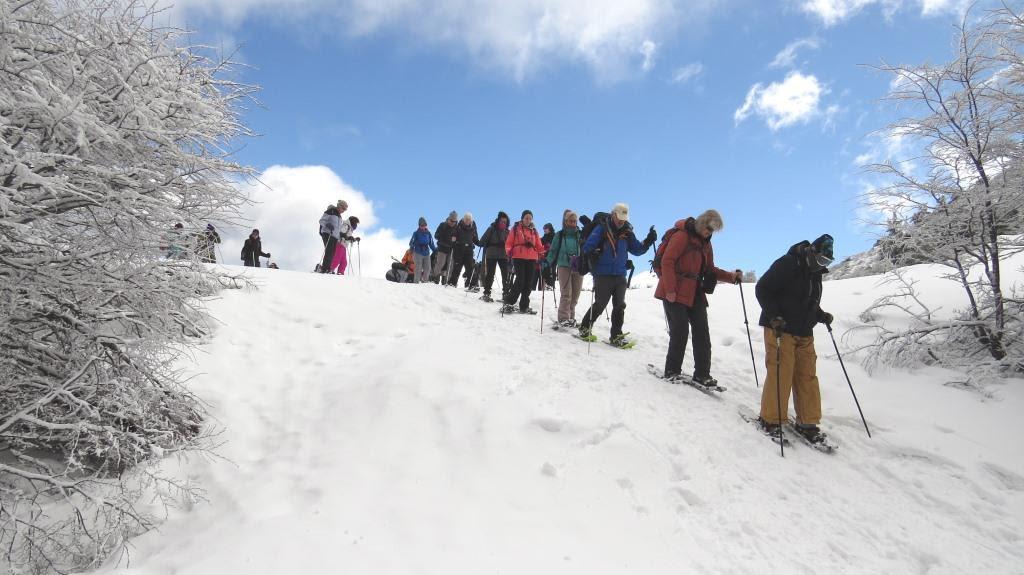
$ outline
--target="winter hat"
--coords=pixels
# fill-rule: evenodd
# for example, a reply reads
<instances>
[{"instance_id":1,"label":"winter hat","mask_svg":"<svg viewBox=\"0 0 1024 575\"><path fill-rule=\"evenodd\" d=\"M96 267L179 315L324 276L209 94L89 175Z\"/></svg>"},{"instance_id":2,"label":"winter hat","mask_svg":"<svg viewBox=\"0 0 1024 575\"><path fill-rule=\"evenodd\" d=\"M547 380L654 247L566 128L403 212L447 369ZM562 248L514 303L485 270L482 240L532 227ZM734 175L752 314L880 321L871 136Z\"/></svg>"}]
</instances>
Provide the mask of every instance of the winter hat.
<instances>
[{"instance_id":1,"label":"winter hat","mask_svg":"<svg viewBox=\"0 0 1024 575\"><path fill-rule=\"evenodd\" d=\"M352 216L349 219L349 223L354 227L352 228L356 228L360 221L357 216Z\"/></svg>"},{"instance_id":2,"label":"winter hat","mask_svg":"<svg viewBox=\"0 0 1024 575\"><path fill-rule=\"evenodd\" d=\"M458 219L458 215L456 211L452 210L449 214L448 216L448 220L453 221Z\"/></svg>"},{"instance_id":3,"label":"winter hat","mask_svg":"<svg viewBox=\"0 0 1024 575\"><path fill-rule=\"evenodd\" d=\"M521 213L521 219L526 217L525 216L528 214L532 216L533 214L533 212L531 210L527 209Z\"/></svg>"},{"instance_id":4,"label":"winter hat","mask_svg":"<svg viewBox=\"0 0 1024 575\"><path fill-rule=\"evenodd\" d=\"M418 226L426 226L428 225L426 220L424 217L420 217L418 221Z\"/></svg>"},{"instance_id":5,"label":"winter hat","mask_svg":"<svg viewBox=\"0 0 1024 575\"><path fill-rule=\"evenodd\" d=\"M825 256L831 260L834 258L834 240L832 236L828 234L823 234L812 242L812 245L817 253Z\"/></svg>"},{"instance_id":6,"label":"winter hat","mask_svg":"<svg viewBox=\"0 0 1024 575\"><path fill-rule=\"evenodd\" d=\"M618 203L612 208L611 213L614 214L620 221L628 222L629 218L629 205L622 203Z\"/></svg>"},{"instance_id":7,"label":"winter hat","mask_svg":"<svg viewBox=\"0 0 1024 575\"><path fill-rule=\"evenodd\" d=\"M553 232L554 230L554 228L552 224L550 223L545 223L543 227L543 228L545 231L549 231L549 230Z\"/></svg>"},{"instance_id":8,"label":"winter hat","mask_svg":"<svg viewBox=\"0 0 1024 575\"><path fill-rule=\"evenodd\" d=\"M347 202L343 200L338 200L337 205L339 208L346 209L347 211L348 206Z\"/></svg>"},{"instance_id":9,"label":"winter hat","mask_svg":"<svg viewBox=\"0 0 1024 575\"><path fill-rule=\"evenodd\" d=\"M252 237L255 233L255 235L259 235L259 233L260 233L258 229L253 229L251 233L250 232L250 237Z\"/></svg>"},{"instance_id":10,"label":"winter hat","mask_svg":"<svg viewBox=\"0 0 1024 575\"><path fill-rule=\"evenodd\" d=\"M206 227L206 229L211 231L215 230L213 224L208 223Z\"/></svg>"},{"instance_id":11,"label":"winter hat","mask_svg":"<svg viewBox=\"0 0 1024 575\"><path fill-rule=\"evenodd\" d=\"M720 213L713 209L709 209L696 218L695 227L699 232L707 228L708 228L715 232L720 231L725 226Z\"/></svg>"},{"instance_id":12,"label":"winter hat","mask_svg":"<svg viewBox=\"0 0 1024 575\"><path fill-rule=\"evenodd\" d=\"M507 221L509 220L509 218L508 214L503 211L499 211L495 221L499 221L503 219Z\"/></svg>"}]
</instances>

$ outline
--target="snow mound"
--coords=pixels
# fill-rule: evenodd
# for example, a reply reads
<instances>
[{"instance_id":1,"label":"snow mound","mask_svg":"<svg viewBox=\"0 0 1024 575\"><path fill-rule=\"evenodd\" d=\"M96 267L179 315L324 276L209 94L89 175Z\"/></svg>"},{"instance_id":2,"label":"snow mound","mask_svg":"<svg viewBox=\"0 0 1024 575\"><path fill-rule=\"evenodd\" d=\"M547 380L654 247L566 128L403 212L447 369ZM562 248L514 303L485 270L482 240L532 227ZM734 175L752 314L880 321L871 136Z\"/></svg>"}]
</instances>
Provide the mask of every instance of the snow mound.
<instances>
[{"instance_id":1,"label":"snow mound","mask_svg":"<svg viewBox=\"0 0 1024 575\"><path fill-rule=\"evenodd\" d=\"M846 363L874 436L867 438L826 331L817 338L825 428L842 447L830 457L796 443L781 459L777 447L738 417L740 405L757 410L759 400L737 287L721 284L711 298L713 372L728 389L719 399L648 376L645 364L662 365L667 340L661 306L648 285L627 292L626 328L639 343L632 351L584 342L543 326L539 316L499 316L497 307L459 289L283 271L251 270L262 288L226 293L209 307L224 325L189 370L197 374L191 385L225 429L219 459L167 460L167 471L203 483L209 501L173 512L161 529L135 539L130 566L109 566L103 573L588 573L797 573L1014 572L1024 563L1024 384L1011 381L987 397L940 384L949 375L936 369L868 375L853 362ZM875 284L863 279L828 282L823 307L839 316L837 333L850 326ZM759 377L764 376L762 331L750 326ZM744 286L751 325L758 319L752 285ZM607 338L608 321L602 317L595 331ZM549 293L543 305L549 322L554 304ZM590 299L585 291L577 311L581 317Z\"/></svg>"}]
</instances>

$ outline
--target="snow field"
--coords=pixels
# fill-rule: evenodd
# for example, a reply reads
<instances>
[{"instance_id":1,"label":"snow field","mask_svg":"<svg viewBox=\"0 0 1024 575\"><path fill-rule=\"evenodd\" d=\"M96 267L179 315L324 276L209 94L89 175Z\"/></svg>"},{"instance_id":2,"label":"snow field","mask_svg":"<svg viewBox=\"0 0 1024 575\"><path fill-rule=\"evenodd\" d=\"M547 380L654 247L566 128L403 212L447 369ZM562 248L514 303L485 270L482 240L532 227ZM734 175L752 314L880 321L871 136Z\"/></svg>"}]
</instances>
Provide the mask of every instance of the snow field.
<instances>
[{"instance_id":1,"label":"snow field","mask_svg":"<svg viewBox=\"0 0 1024 575\"><path fill-rule=\"evenodd\" d=\"M755 385L737 288L720 284L710 303L714 374L728 390L720 399L651 378L643 366L663 364L667 336L660 305L650 288L629 290L625 329L640 343L633 351L586 343L547 328L555 309L548 293L543 335L539 316L506 316L461 289L269 270L251 270L261 289L226 292L209 307L223 325L190 369L198 374L191 384L224 429L221 457L166 461L167 471L195 479L207 488L208 501L173 513L160 530L136 538L130 564L103 570L121 573L729 573L766 572L900 573L1019 572L1024 562L1024 387L1019 380L1005 383L986 397L941 384L952 375L936 369L868 375L852 359L846 363L875 438L867 438L824 327L817 334L825 429L842 445L837 455L823 455L796 442L781 459L777 447L738 418L740 404L757 410L761 391ZM861 299L874 300L867 278L826 283L823 307L838 316L837 335L856 322ZM752 284L745 291L759 377L764 378L763 344ZM591 296L584 291L576 314L582 318ZM607 339L608 322L602 317L594 332Z\"/></svg>"}]
</instances>

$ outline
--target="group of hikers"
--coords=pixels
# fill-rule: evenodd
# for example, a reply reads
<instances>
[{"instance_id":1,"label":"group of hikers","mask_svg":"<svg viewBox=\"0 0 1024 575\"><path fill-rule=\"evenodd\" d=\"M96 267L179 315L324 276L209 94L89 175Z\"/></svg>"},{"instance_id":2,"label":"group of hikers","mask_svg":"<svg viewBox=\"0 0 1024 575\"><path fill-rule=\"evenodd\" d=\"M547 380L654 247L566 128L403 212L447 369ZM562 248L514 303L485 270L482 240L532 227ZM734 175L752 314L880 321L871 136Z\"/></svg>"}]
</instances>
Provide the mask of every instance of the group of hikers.
<instances>
[{"instance_id":1,"label":"group of hikers","mask_svg":"<svg viewBox=\"0 0 1024 575\"><path fill-rule=\"evenodd\" d=\"M560 291L556 328L577 328L579 339L596 341L592 326L611 302L610 345L632 347L623 331L628 283L629 255L643 256L659 241L653 225L641 241L634 232L627 204L618 203L607 213L599 212L591 219L566 208L559 231L545 223L543 236L536 229L532 211L523 209L519 221L510 225L510 217L502 210L480 237L471 212L460 218L453 210L431 235L427 220L421 216L402 260L394 264L388 279L414 283L435 282L454 287L463 276L468 289L476 291L480 275L484 276L481 300L490 303L496 269L501 271L503 289L501 313L536 313L530 306L531 292L557 283ZM754 290L762 310L758 324L763 327L768 373L762 393L758 423L767 434L782 439L782 425L788 421L789 393L793 394L796 413L795 430L812 444L827 441L820 429L821 407L812 328L819 323L831 324L833 316L821 310L822 278L833 258L833 238L826 233L813 241L802 241L792 246L758 281ZM744 278L741 270L728 271L715 266L711 237L725 226L720 213L710 209L698 216L680 219L662 237L651 265L659 279L654 297L661 300L670 338L661 377L673 383L684 382L701 387L717 389L718 381L712 376L707 294L712 293L718 282L740 284ZM578 321L576 308L586 274L593 277L593 303ZM682 364L690 335L693 339L694 369L692 375L682 375ZM473 261L477 247L482 250L482 262Z\"/></svg>"},{"instance_id":2,"label":"group of hikers","mask_svg":"<svg viewBox=\"0 0 1024 575\"><path fill-rule=\"evenodd\" d=\"M203 263L216 263L216 245L221 243L220 235L212 224L207 224L204 230L189 233L182 223L178 223L167 232L161 249L167 258L175 260L194 258Z\"/></svg>"}]
</instances>

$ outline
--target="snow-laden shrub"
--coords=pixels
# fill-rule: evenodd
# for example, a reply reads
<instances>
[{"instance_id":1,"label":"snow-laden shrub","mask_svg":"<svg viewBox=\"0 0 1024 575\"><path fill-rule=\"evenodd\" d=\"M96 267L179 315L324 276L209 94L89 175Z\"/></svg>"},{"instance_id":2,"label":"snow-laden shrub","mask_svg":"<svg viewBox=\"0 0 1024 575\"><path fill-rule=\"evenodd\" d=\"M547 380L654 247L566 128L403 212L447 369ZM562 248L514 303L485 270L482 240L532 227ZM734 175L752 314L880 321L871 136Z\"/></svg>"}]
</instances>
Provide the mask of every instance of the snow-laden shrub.
<instances>
[{"instance_id":1,"label":"snow-laden shrub","mask_svg":"<svg viewBox=\"0 0 1024 575\"><path fill-rule=\"evenodd\" d=\"M0 549L15 570L64 571L94 567L132 535L148 529L162 506L137 503L141 493L169 504L196 496L195 488L161 479L155 465L167 453L202 448L204 407L184 389L174 362L209 331L199 303L227 280L189 255L195 234L208 220L230 221L243 199L232 182L250 171L228 159L231 141L249 133L240 120L241 106L253 89L230 80L230 64L205 57L203 49L186 47L181 30L153 28L154 14L143 4L118 0L0 0Z\"/></svg>"}]
</instances>

